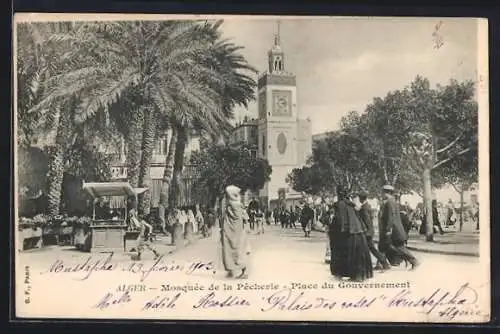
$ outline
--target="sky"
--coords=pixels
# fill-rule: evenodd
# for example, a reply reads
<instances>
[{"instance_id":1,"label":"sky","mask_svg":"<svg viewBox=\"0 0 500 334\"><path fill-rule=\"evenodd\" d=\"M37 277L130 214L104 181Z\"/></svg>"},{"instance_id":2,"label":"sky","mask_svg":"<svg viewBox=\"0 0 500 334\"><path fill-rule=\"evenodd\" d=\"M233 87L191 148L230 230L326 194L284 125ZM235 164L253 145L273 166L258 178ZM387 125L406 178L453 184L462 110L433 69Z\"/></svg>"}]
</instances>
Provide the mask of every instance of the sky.
<instances>
[{"instance_id":1,"label":"sky","mask_svg":"<svg viewBox=\"0 0 500 334\"><path fill-rule=\"evenodd\" d=\"M338 129L340 118L351 110L362 112L374 97L383 97L390 91L404 88L418 75L428 78L432 85L448 83L450 79L465 80L475 80L477 65L477 20L470 18L346 18L323 17L319 18L281 18L280 31L281 46L285 54L285 70L294 73L297 79L299 118L311 118L313 134ZM276 18L225 18L222 28L225 36L245 48L241 51L251 65L262 72L267 70L267 51L272 47L277 24ZM238 108L236 114L238 119L248 116L257 118L257 102L252 102L248 109ZM438 38L432 35L438 25ZM435 47L437 42L443 42L440 48Z\"/></svg>"}]
</instances>

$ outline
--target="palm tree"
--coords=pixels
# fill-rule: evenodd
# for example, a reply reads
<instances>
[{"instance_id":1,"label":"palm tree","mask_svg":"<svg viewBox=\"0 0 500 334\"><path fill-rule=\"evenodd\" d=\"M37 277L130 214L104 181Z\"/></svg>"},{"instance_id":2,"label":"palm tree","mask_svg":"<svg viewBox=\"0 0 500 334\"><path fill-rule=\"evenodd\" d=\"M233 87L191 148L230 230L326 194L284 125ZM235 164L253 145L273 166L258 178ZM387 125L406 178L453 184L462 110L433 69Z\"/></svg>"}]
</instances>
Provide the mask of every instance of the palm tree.
<instances>
[{"instance_id":1,"label":"palm tree","mask_svg":"<svg viewBox=\"0 0 500 334\"><path fill-rule=\"evenodd\" d=\"M172 178L177 134L194 124L215 136L222 131L228 131L233 105L244 104L253 97L254 81L240 70L253 70L237 52L240 48L226 41L221 41L219 28L221 21L214 23L190 21L179 21L139 22L90 22L79 24L78 28L66 33L52 35L49 41L67 44L69 51L61 56L61 61L73 63L62 72L51 76L49 93L29 111L53 110L46 115L60 115L61 106L76 106L68 117L59 117L58 129L65 129L66 133L60 132L57 141L62 146L67 140L68 124L84 122L100 112L111 118L121 128L128 145L128 179L133 186L149 186L149 168L152 148L155 140L159 122L167 121L173 134L165 168L160 201L165 207L168 202L168 189ZM61 168L60 159L55 159L54 178L59 177ZM142 199L141 208L144 213L148 211L150 201ZM58 158L64 153L61 148L57 153ZM57 183L52 193L56 193Z\"/></svg>"},{"instance_id":2,"label":"palm tree","mask_svg":"<svg viewBox=\"0 0 500 334\"><path fill-rule=\"evenodd\" d=\"M192 68L193 59L203 53L210 45L205 42L207 35L211 33L210 26L193 21L139 21L135 22L93 22L81 24L83 28L71 33L53 37L54 40L69 42L73 50L73 55L85 54L85 61L70 71L54 78L58 85L46 98L37 105L38 110L48 106L58 99L69 96L79 96L76 121L86 120L98 113L103 113L112 117L113 121L123 125L123 132L126 137L128 149L128 181L134 186L148 186L149 164L160 114L171 113L179 102L186 102L192 105L210 105L210 101L194 95L192 91L186 89L189 79L195 76L213 76L213 70L204 67Z\"/></svg>"},{"instance_id":3,"label":"palm tree","mask_svg":"<svg viewBox=\"0 0 500 334\"><path fill-rule=\"evenodd\" d=\"M221 32L219 28L223 21L217 21L212 27L214 32L212 38L213 47L198 60L203 66L214 69L218 76L217 81L212 77L199 77L196 81L215 93L216 107L212 109L203 108L190 110L194 112L184 114L178 113L171 117L172 131L172 137L166 159L159 202L160 214L160 219L164 219L164 210L168 206L169 190L174 175L179 175L182 168L182 163L185 145L182 141L178 144L177 137L179 133L184 133L193 128L204 131L215 140L221 135L227 136L231 128L230 121L233 117L233 108L237 105L247 106L248 102L255 98L254 90L256 86L255 80L248 73L257 73L256 69L248 64L244 56L238 52L243 48L225 40L221 40ZM180 153L175 151L181 149Z\"/></svg>"},{"instance_id":4,"label":"palm tree","mask_svg":"<svg viewBox=\"0 0 500 334\"><path fill-rule=\"evenodd\" d=\"M48 213L54 215L59 213L65 154L71 142L71 129L73 122L71 110L75 100L60 96L50 99L49 103L43 102L55 87L53 78L73 66L75 59L68 58L69 45L65 43L55 43L49 39L52 35L72 28L72 24L58 23L21 23L15 27L18 33L17 46L17 88L18 96L17 105L19 134L18 139L18 146L29 146L33 141L51 133L55 133L55 139L49 165L47 194L48 198Z\"/></svg>"}]
</instances>

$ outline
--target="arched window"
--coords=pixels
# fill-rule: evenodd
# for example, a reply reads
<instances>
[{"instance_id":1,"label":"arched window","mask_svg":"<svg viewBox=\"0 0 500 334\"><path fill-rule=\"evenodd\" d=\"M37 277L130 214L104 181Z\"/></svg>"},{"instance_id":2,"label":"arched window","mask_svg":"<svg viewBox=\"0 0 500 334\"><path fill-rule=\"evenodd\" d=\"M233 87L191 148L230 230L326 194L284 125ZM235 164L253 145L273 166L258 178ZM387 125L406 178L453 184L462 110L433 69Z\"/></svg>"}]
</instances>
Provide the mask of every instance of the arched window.
<instances>
[{"instance_id":1,"label":"arched window","mask_svg":"<svg viewBox=\"0 0 500 334\"><path fill-rule=\"evenodd\" d=\"M282 60L281 56L276 56L274 62L274 70L277 71L282 71L283 69Z\"/></svg>"}]
</instances>

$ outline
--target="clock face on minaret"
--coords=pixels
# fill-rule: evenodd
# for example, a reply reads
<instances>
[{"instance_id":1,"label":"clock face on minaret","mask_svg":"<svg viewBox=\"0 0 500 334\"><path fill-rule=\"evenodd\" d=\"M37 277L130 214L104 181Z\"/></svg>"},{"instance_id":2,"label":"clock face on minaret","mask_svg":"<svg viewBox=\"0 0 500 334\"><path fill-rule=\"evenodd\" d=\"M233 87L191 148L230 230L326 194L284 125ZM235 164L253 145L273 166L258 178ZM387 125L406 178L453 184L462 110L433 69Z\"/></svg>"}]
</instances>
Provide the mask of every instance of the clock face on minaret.
<instances>
[{"instance_id":1,"label":"clock face on minaret","mask_svg":"<svg viewBox=\"0 0 500 334\"><path fill-rule=\"evenodd\" d=\"M291 116L291 99L292 95L291 91L283 90L273 90L273 116Z\"/></svg>"}]
</instances>

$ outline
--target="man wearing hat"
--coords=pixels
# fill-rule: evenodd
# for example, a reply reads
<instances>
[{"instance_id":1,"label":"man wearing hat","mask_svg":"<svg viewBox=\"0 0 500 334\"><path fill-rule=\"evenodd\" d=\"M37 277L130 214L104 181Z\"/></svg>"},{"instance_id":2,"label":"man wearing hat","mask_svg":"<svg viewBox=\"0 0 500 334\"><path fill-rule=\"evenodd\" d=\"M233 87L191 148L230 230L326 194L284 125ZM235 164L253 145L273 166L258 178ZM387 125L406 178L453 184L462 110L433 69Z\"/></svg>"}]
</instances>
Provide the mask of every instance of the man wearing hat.
<instances>
[{"instance_id":1,"label":"man wearing hat","mask_svg":"<svg viewBox=\"0 0 500 334\"><path fill-rule=\"evenodd\" d=\"M309 201L305 203L304 207L301 212L300 221L302 227L306 238L310 237L311 228L312 222L314 218L314 212L312 208L310 207L310 203Z\"/></svg>"},{"instance_id":2,"label":"man wearing hat","mask_svg":"<svg viewBox=\"0 0 500 334\"><path fill-rule=\"evenodd\" d=\"M362 191L358 195L359 201L361 206L358 212L361 222L365 225L366 229L365 233L367 242L370 252L374 255L377 260L377 263L381 264L384 271L390 269L390 265L386 257L382 253L378 251L373 242L374 230L372 216L372 209L370 205L367 200L368 196L368 192Z\"/></svg>"},{"instance_id":3,"label":"man wearing hat","mask_svg":"<svg viewBox=\"0 0 500 334\"><path fill-rule=\"evenodd\" d=\"M390 185L384 185L383 190L385 200L381 210L379 238L379 250L386 255L394 255L411 264L414 270L419 264L417 260L409 251L406 247L407 235L402 224L400 216L400 209L394 198L394 187Z\"/></svg>"}]
</instances>

